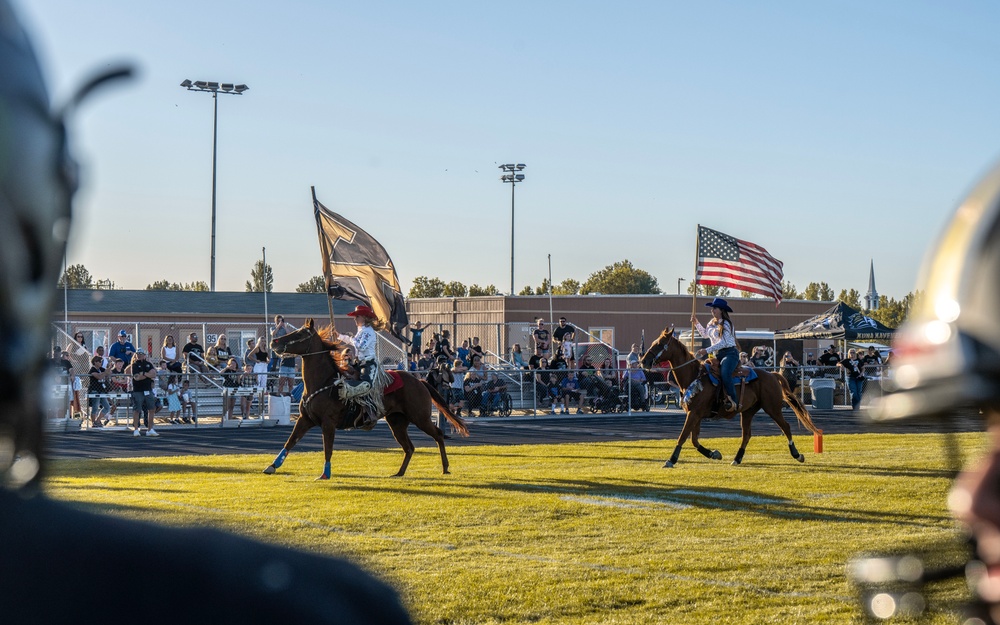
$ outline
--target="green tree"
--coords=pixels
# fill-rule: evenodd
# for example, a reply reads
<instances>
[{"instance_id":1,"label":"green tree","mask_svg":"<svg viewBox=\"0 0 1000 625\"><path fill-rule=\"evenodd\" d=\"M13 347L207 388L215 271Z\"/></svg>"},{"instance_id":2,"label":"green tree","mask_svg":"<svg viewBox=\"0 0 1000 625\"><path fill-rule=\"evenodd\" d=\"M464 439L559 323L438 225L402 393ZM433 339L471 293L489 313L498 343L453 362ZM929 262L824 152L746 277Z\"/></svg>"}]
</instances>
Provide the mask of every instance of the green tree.
<instances>
[{"instance_id":1,"label":"green tree","mask_svg":"<svg viewBox=\"0 0 1000 625\"><path fill-rule=\"evenodd\" d=\"M481 287L476 284L468 286L468 297L490 296L501 295L500 291L495 286L491 284L485 287Z\"/></svg>"},{"instance_id":2,"label":"green tree","mask_svg":"<svg viewBox=\"0 0 1000 625\"><path fill-rule=\"evenodd\" d=\"M591 274L579 289L580 294L598 293L607 294L657 294L661 292L655 278L646 271L636 268L627 259L615 263Z\"/></svg>"},{"instance_id":3,"label":"green tree","mask_svg":"<svg viewBox=\"0 0 1000 625\"><path fill-rule=\"evenodd\" d=\"M326 282L324 276L320 275L321 276L314 276L305 282L298 285L295 292L302 293L326 293Z\"/></svg>"},{"instance_id":4,"label":"green tree","mask_svg":"<svg viewBox=\"0 0 1000 625\"><path fill-rule=\"evenodd\" d=\"M146 286L144 290L159 291L190 291L205 292L209 291L208 285L203 281L198 281L190 283L184 283L170 282L166 280L159 280Z\"/></svg>"},{"instance_id":5,"label":"green tree","mask_svg":"<svg viewBox=\"0 0 1000 625\"><path fill-rule=\"evenodd\" d=\"M530 285L526 285L526 286L522 288L520 292L518 292L518 296L526 296L535 295L535 291Z\"/></svg>"},{"instance_id":6,"label":"green tree","mask_svg":"<svg viewBox=\"0 0 1000 625\"><path fill-rule=\"evenodd\" d=\"M560 284L553 287L553 295L575 295L580 293L580 282L569 278L562 281Z\"/></svg>"},{"instance_id":7,"label":"green tree","mask_svg":"<svg viewBox=\"0 0 1000 625\"><path fill-rule=\"evenodd\" d=\"M94 288L94 279L90 273L83 264L77 264L68 267L57 282L58 288L83 289L90 289Z\"/></svg>"},{"instance_id":8,"label":"green tree","mask_svg":"<svg viewBox=\"0 0 1000 625\"><path fill-rule=\"evenodd\" d=\"M468 288L463 283L456 281L451 281L444 286L443 295L447 297L465 297L468 293Z\"/></svg>"},{"instance_id":9,"label":"green tree","mask_svg":"<svg viewBox=\"0 0 1000 625\"><path fill-rule=\"evenodd\" d=\"M414 282L408 294L408 298L436 298L444 296L445 283L438 278L429 278L425 276L419 276L414 279Z\"/></svg>"},{"instance_id":10,"label":"green tree","mask_svg":"<svg viewBox=\"0 0 1000 625\"><path fill-rule=\"evenodd\" d=\"M832 288L825 282L810 282L802 294L802 299L813 301L833 301L834 295Z\"/></svg>"},{"instance_id":11,"label":"green tree","mask_svg":"<svg viewBox=\"0 0 1000 625\"><path fill-rule=\"evenodd\" d=\"M247 281L245 287L245 292L273 292L273 273L270 265L265 265L263 260L257 260L251 272L251 280Z\"/></svg>"},{"instance_id":12,"label":"green tree","mask_svg":"<svg viewBox=\"0 0 1000 625\"><path fill-rule=\"evenodd\" d=\"M853 288L849 291L842 289L838 296L838 300L856 309L861 309L860 299L860 295L857 290Z\"/></svg>"},{"instance_id":13,"label":"green tree","mask_svg":"<svg viewBox=\"0 0 1000 625\"><path fill-rule=\"evenodd\" d=\"M740 293L740 297L745 298L749 298L754 296L754 293L753 293L749 291L741 290Z\"/></svg>"},{"instance_id":14,"label":"green tree","mask_svg":"<svg viewBox=\"0 0 1000 625\"><path fill-rule=\"evenodd\" d=\"M782 299L787 300L800 299L800 295L796 288L794 284L793 284L788 281L783 281L781 286L782 288Z\"/></svg>"},{"instance_id":15,"label":"green tree","mask_svg":"<svg viewBox=\"0 0 1000 625\"><path fill-rule=\"evenodd\" d=\"M549 279L545 278L540 286L535 289L535 295L548 295L551 287Z\"/></svg>"},{"instance_id":16,"label":"green tree","mask_svg":"<svg viewBox=\"0 0 1000 625\"><path fill-rule=\"evenodd\" d=\"M919 302L922 292L916 291L908 294L901 300L898 301L893 298L888 298L883 295L879 297L879 309L868 312L869 316L889 327L893 328L897 328L904 322L915 305Z\"/></svg>"},{"instance_id":17,"label":"green tree","mask_svg":"<svg viewBox=\"0 0 1000 625\"><path fill-rule=\"evenodd\" d=\"M702 285L691 282L687 288L687 293L690 294L711 297L721 297L725 298L730 296L730 288L711 285Z\"/></svg>"}]
</instances>

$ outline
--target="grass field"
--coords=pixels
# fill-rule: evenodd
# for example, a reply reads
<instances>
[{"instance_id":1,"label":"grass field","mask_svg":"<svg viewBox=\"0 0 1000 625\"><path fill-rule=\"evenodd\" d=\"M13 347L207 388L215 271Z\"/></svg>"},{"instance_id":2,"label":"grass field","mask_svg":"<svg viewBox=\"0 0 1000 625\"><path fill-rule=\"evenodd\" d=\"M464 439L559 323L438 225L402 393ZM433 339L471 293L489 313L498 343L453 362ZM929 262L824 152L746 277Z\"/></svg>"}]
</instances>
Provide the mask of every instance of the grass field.
<instances>
[{"instance_id":1,"label":"grass field","mask_svg":"<svg viewBox=\"0 0 1000 625\"><path fill-rule=\"evenodd\" d=\"M844 571L848 559L859 552L896 550L941 540L955 534L944 504L950 482L940 435L839 435L825 437L825 454L812 454L809 439L798 438L807 463L793 462L782 437L754 437L742 467L729 466L738 439L706 439L704 445L722 450L725 461L708 461L687 446L676 469L660 469L673 441L494 447L452 447L452 475L442 476L436 449L418 449L406 478L393 478L401 451L334 452L332 481L314 482L322 467L321 453L293 453L276 476L261 475L272 456L214 456L55 462L45 486L53 497L112 514L167 523L213 525L264 540L352 558L390 581L401 592L416 621L429 624L502 623L859 623L860 612ZM985 450L984 435L958 435L967 461ZM929 622L954 622L954 618L937 612Z\"/></svg>"}]
</instances>

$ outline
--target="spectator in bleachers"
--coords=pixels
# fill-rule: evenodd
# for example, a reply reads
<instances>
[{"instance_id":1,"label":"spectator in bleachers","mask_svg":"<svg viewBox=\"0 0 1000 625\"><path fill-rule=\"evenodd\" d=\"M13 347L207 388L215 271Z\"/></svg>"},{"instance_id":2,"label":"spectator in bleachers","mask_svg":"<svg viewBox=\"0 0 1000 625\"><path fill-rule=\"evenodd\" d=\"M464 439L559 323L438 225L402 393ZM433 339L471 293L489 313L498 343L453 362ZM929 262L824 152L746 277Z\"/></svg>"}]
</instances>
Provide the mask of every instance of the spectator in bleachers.
<instances>
[{"instance_id":1,"label":"spectator in bleachers","mask_svg":"<svg viewBox=\"0 0 1000 625\"><path fill-rule=\"evenodd\" d=\"M244 365L249 362L252 367L253 363L250 360L250 353L254 350L256 342L255 338L248 338L245 342L245 348L243 352L243 358L242 362Z\"/></svg>"},{"instance_id":2,"label":"spectator in bleachers","mask_svg":"<svg viewBox=\"0 0 1000 625\"><path fill-rule=\"evenodd\" d=\"M294 383L296 364L296 359L294 355L289 355L279 358L276 353L271 356L278 359L277 368L278 374L278 378L275 392L281 396L290 396ZM275 326L271 333L272 340L282 337L289 333L289 327L282 315L276 315L274 319Z\"/></svg>"},{"instance_id":3,"label":"spectator in bleachers","mask_svg":"<svg viewBox=\"0 0 1000 625\"><path fill-rule=\"evenodd\" d=\"M205 368L204 359L204 347L198 341L198 336L195 332L188 335L188 343L183 347L182 351L183 357L187 365L187 370L190 374L192 372L204 373Z\"/></svg>"},{"instance_id":4,"label":"spectator in bleachers","mask_svg":"<svg viewBox=\"0 0 1000 625\"><path fill-rule=\"evenodd\" d=\"M571 369L575 368L576 354L575 332L569 330L563 334L563 339L559 342L560 350L563 360L567 363L567 367Z\"/></svg>"},{"instance_id":5,"label":"spectator in bleachers","mask_svg":"<svg viewBox=\"0 0 1000 625\"><path fill-rule=\"evenodd\" d=\"M581 389L585 395L585 405L589 397L599 400L607 396L611 391L610 387L604 380L595 368L586 354L580 357L578 364L578 377Z\"/></svg>"},{"instance_id":6,"label":"spectator in bleachers","mask_svg":"<svg viewBox=\"0 0 1000 625\"><path fill-rule=\"evenodd\" d=\"M485 353L483 348L480 344L480 339L476 336L472 337L472 342L470 346L470 358L473 359L477 354L485 363Z\"/></svg>"},{"instance_id":7,"label":"spectator in bleachers","mask_svg":"<svg viewBox=\"0 0 1000 625\"><path fill-rule=\"evenodd\" d=\"M748 354L745 352L740 352L739 357L739 365L748 368L752 367L753 365Z\"/></svg>"},{"instance_id":8,"label":"spectator in bleachers","mask_svg":"<svg viewBox=\"0 0 1000 625\"><path fill-rule=\"evenodd\" d=\"M109 360L105 354L105 350L103 344L95 347L94 351L94 355L101 358L103 368L109 368Z\"/></svg>"},{"instance_id":9,"label":"spectator in bleachers","mask_svg":"<svg viewBox=\"0 0 1000 625\"><path fill-rule=\"evenodd\" d=\"M541 319L536 319L536 327L532 332L532 338L534 346L534 351L537 356L548 358L551 356L551 336L549 330L545 328L545 322Z\"/></svg>"},{"instance_id":10,"label":"spectator in bleachers","mask_svg":"<svg viewBox=\"0 0 1000 625\"><path fill-rule=\"evenodd\" d=\"M566 338L567 334L575 332L575 327L571 324L568 323L566 317L559 317L557 327L552 330L552 339L555 349L561 349L562 345Z\"/></svg>"},{"instance_id":11,"label":"spectator in bleachers","mask_svg":"<svg viewBox=\"0 0 1000 625\"><path fill-rule=\"evenodd\" d=\"M451 385L450 398L450 408L456 415L461 416L462 410L465 408L464 379L467 369L464 362L460 358L456 358L452 364L452 371L453 381Z\"/></svg>"},{"instance_id":12,"label":"spectator in bleachers","mask_svg":"<svg viewBox=\"0 0 1000 625\"><path fill-rule=\"evenodd\" d=\"M73 349L67 349L72 353L78 355L82 355L89 352L86 346L84 334L78 330L74 335L71 345Z\"/></svg>"},{"instance_id":13,"label":"spectator in bleachers","mask_svg":"<svg viewBox=\"0 0 1000 625\"><path fill-rule=\"evenodd\" d=\"M242 373L239 378L239 386L244 389L249 388L256 388L257 384L257 374L253 373L253 363L245 362L242 367ZM249 417L252 411L253 396L249 394L243 393L240 397L241 416L245 419Z\"/></svg>"},{"instance_id":14,"label":"spectator in bleachers","mask_svg":"<svg viewBox=\"0 0 1000 625\"><path fill-rule=\"evenodd\" d=\"M180 395L182 407L182 421L189 424L197 422L197 402L190 388L189 380L186 377L181 383Z\"/></svg>"},{"instance_id":15,"label":"spectator in bleachers","mask_svg":"<svg viewBox=\"0 0 1000 625\"><path fill-rule=\"evenodd\" d=\"M535 375L536 387L536 398L540 407L549 406L551 414L556 414L555 408L555 404L559 386L552 371L549 368L549 361L544 357L540 357Z\"/></svg>"},{"instance_id":16,"label":"spectator in bleachers","mask_svg":"<svg viewBox=\"0 0 1000 625\"><path fill-rule=\"evenodd\" d=\"M171 373L167 375L166 396L166 403L170 422L176 424L181 422L180 416L181 416L182 405L180 399L180 388L178 374Z\"/></svg>"},{"instance_id":17,"label":"spectator in bleachers","mask_svg":"<svg viewBox=\"0 0 1000 625\"><path fill-rule=\"evenodd\" d=\"M523 353L519 342L512 345L510 356L510 361L516 368L523 369L527 368L527 363L525 362Z\"/></svg>"},{"instance_id":18,"label":"spectator in bleachers","mask_svg":"<svg viewBox=\"0 0 1000 625\"><path fill-rule=\"evenodd\" d=\"M234 419L234 411L236 400L236 392L239 388L242 375L237 366L237 361L234 357L230 357L221 372L223 389L222 391L223 407L222 422Z\"/></svg>"},{"instance_id":19,"label":"spectator in bleachers","mask_svg":"<svg viewBox=\"0 0 1000 625\"><path fill-rule=\"evenodd\" d=\"M783 356L781 361L779 373L785 378L794 393L799 383L799 371L800 363L796 361L790 351L786 351Z\"/></svg>"},{"instance_id":20,"label":"spectator in bleachers","mask_svg":"<svg viewBox=\"0 0 1000 625\"><path fill-rule=\"evenodd\" d=\"M579 381L574 370L570 369L567 373L565 378L560 382L560 397L562 404L562 414L569 414L568 407L570 402L576 402L578 414L584 411L584 400L585 394L581 392Z\"/></svg>"},{"instance_id":21,"label":"spectator in bleachers","mask_svg":"<svg viewBox=\"0 0 1000 625\"><path fill-rule=\"evenodd\" d=\"M873 346L869 346L867 349L867 353L861 359L862 361L863 371L866 377L879 377L882 363L882 359L877 349Z\"/></svg>"},{"instance_id":22,"label":"spectator in bleachers","mask_svg":"<svg viewBox=\"0 0 1000 625\"><path fill-rule=\"evenodd\" d=\"M830 345L819 358L819 364L827 368L826 373L829 375L838 375L837 366L842 359L835 345Z\"/></svg>"},{"instance_id":23,"label":"spectator in bleachers","mask_svg":"<svg viewBox=\"0 0 1000 625\"><path fill-rule=\"evenodd\" d=\"M88 395L89 395L91 427L100 428L107 424L111 408L110 403L106 397L96 397L96 395L103 395L109 392L107 381L109 373L102 365L104 360L99 356L95 355L91 360L91 367L89 371L89 378Z\"/></svg>"},{"instance_id":24,"label":"spectator in bleachers","mask_svg":"<svg viewBox=\"0 0 1000 625\"><path fill-rule=\"evenodd\" d=\"M431 370L435 364L435 359L432 351L428 346L424 351L421 357L417 362L417 371L422 375Z\"/></svg>"},{"instance_id":25,"label":"spectator in bleachers","mask_svg":"<svg viewBox=\"0 0 1000 625\"><path fill-rule=\"evenodd\" d=\"M161 362L165 362L168 370L174 373L183 373L183 368L178 358L178 349L173 336L168 334L164 338L160 353Z\"/></svg>"},{"instance_id":26,"label":"spectator in bleachers","mask_svg":"<svg viewBox=\"0 0 1000 625\"><path fill-rule=\"evenodd\" d=\"M629 402L632 410L643 405L645 399L647 390L646 377L638 362L629 363L629 367L626 373L626 388Z\"/></svg>"},{"instance_id":27,"label":"spectator in bleachers","mask_svg":"<svg viewBox=\"0 0 1000 625\"><path fill-rule=\"evenodd\" d=\"M422 334L426 329L420 321L416 321L415 324L408 327L410 334L410 338L408 343L409 347L408 355L410 360L414 362L418 361L422 354Z\"/></svg>"},{"instance_id":28,"label":"spectator in bleachers","mask_svg":"<svg viewBox=\"0 0 1000 625\"><path fill-rule=\"evenodd\" d=\"M123 360L126 363L130 363L136 350L132 343L127 340L128 333L123 329L119 331L117 341L111 345L108 353L110 357Z\"/></svg>"},{"instance_id":29,"label":"spectator in bleachers","mask_svg":"<svg viewBox=\"0 0 1000 625\"><path fill-rule=\"evenodd\" d=\"M485 416L487 412L487 408L484 404L484 396L486 389L486 376L481 357L474 355L472 357L472 365L465 374L463 385L464 392L470 415L471 416L473 411L477 409L480 411L480 416Z\"/></svg>"},{"instance_id":30,"label":"spectator in bleachers","mask_svg":"<svg viewBox=\"0 0 1000 625\"><path fill-rule=\"evenodd\" d=\"M227 366L228 360L233 354L227 343L227 338L225 334L219 334L215 344L209 347L205 355L206 361L214 367L223 367Z\"/></svg>"},{"instance_id":31,"label":"spectator in bleachers","mask_svg":"<svg viewBox=\"0 0 1000 625\"><path fill-rule=\"evenodd\" d=\"M768 354L763 346L754 346L750 356L751 366L758 368L764 368L768 367Z\"/></svg>"},{"instance_id":32,"label":"spectator in bleachers","mask_svg":"<svg viewBox=\"0 0 1000 625\"><path fill-rule=\"evenodd\" d=\"M462 361L464 366L467 367L471 364L470 357L470 353L469 342L467 339L462 341L461 346L456 349L456 357Z\"/></svg>"},{"instance_id":33,"label":"spectator in bleachers","mask_svg":"<svg viewBox=\"0 0 1000 625\"><path fill-rule=\"evenodd\" d=\"M267 388L268 374L267 370L268 368L269 354L264 337L259 337L257 340L253 349L248 355L247 362L253 363L253 372L257 374L257 387L258 391L262 392Z\"/></svg>"},{"instance_id":34,"label":"spectator in bleachers","mask_svg":"<svg viewBox=\"0 0 1000 625\"><path fill-rule=\"evenodd\" d=\"M631 346L630 350L626 356L626 362L629 367L633 362L639 363L640 358L640 354L638 354L638 350L637 345L633 343Z\"/></svg>"},{"instance_id":35,"label":"spectator in bleachers","mask_svg":"<svg viewBox=\"0 0 1000 625\"><path fill-rule=\"evenodd\" d=\"M438 341L435 355L438 357L444 356L449 363L456 357L451 345L450 332L446 329L441 332L440 338Z\"/></svg>"},{"instance_id":36,"label":"spectator in bleachers","mask_svg":"<svg viewBox=\"0 0 1000 625\"><path fill-rule=\"evenodd\" d=\"M454 381L454 376L450 368L449 361L443 355L437 359L435 367L427 373L426 382L433 387L450 405L450 392L451 386Z\"/></svg>"}]
</instances>

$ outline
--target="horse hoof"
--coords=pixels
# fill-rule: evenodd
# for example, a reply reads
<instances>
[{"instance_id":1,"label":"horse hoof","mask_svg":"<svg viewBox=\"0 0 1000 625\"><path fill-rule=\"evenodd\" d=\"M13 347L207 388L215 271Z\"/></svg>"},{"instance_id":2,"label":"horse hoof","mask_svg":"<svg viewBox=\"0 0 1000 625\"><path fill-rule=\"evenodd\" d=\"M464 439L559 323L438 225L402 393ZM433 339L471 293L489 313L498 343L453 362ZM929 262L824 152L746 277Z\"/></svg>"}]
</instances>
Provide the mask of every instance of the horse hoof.
<instances>
[{"instance_id":1,"label":"horse hoof","mask_svg":"<svg viewBox=\"0 0 1000 625\"><path fill-rule=\"evenodd\" d=\"M734 460L731 462L731 466L739 466L741 465L741 461Z\"/></svg>"},{"instance_id":2,"label":"horse hoof","mask_svg":"<svg viewBox=\"0 0 1000 625\"><path fill-rule=\"evenodd\" d=\"M270 475L275 474L276 470L274 464L270 465L261 472L268 475Z\"/></svg>"},{"instance_id":3,"label":"horse hoof","mask_svg":"<svg viewBox=\"0 0 1000 625\"><path fill-rule=\"evenodd\" d=\"M674 463L669 460L665 462L662 468L672 468L675 466Z\"/></svg>"},{"instance_id":4,"label":"horse hoof","mask_svg":"<svg viewBox=\"0 0 1000 625\"><path fill-rule=\"evenodd\" d=\"M800 453L796 459L798 462L803 463L804 463L805 459L804 455Z\"/></svg>"},{"instance_id":5,"label":"horse hoof","mask_svg":"<svg viewBox=\"0 0 1000 625\"><path fill-rule=\"evenodd\" d=\"M331 478L327 475L323 474L315 479L315 481L328 480Z\"/></svg>"},{"instance_id":6,"label":"horse hoof","mask_svg":"<svg viewBox=\"0 0 1000 625\"><path fill-rule=\"evenodd\" d=\"M719 450L713 450L711 455L711 459L716 460L722 460L723 456Z\"/></svg>"},{"instance_id":7,"label":"horse hoof","mask_svg":"<svg viewBox=\"0 0 1000 625\"><path fill-rule=\"evenodd\" d=\"M446 470L443 470L443 474L450 474L450 471L448 469L444 469Z\"/></svg>"}]
</instances>

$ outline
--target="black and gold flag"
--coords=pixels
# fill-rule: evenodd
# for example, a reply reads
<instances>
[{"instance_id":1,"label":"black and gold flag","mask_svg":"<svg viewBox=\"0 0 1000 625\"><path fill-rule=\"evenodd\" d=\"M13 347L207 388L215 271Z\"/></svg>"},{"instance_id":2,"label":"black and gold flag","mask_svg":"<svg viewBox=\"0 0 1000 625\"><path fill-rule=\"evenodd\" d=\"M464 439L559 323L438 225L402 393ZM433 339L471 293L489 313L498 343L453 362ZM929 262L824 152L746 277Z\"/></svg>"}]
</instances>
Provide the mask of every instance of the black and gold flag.
<instances>
[{"instance_id":1,"label":"black and gold flag","mask_svg":"<svg viewBox=\"0 0 1000 625\"><path fill-rule=\"evenodd\" d=\"M402 332L408 325L408 319L395 268L385 249L369 234L348 220L326 208L314 197L314 212L317 225L321 252L325 258L323 270L329 295L341 299L355 299L370 307L393 335L403 340Z\"/></svg>"}]
</instances>

